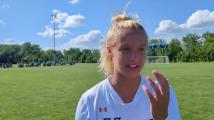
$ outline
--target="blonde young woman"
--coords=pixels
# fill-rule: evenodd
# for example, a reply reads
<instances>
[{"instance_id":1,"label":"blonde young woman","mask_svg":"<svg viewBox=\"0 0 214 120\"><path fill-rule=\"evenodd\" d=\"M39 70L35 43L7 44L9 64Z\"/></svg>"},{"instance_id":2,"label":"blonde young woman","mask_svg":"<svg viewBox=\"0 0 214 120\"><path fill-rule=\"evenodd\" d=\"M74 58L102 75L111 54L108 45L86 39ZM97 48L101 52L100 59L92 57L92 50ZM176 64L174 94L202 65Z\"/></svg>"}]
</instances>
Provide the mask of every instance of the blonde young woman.
<instances>
[{"instance_id":1,"label":"blonde young woman","mask_svg":"<svg viewBox=\"0 0 214 120\"><path fill-rule=\"evenodd\" d=\"M180 120L180 116L177 102L175 94L172 88L169 84L168 81L162 74L155 70L152 71L153 75L157 78L157 82L154 82L150 77L144 78L146 77L139 75L145 63L147 46L148 46L148 37L142 25L138 22L134 20L130 17L122 15L118 15L113 17L113 25L109 30L107 34L107 38L101 50L100 68L106 72L107 78L96 85L84 93L80 99L77 108L75 118L77 120L167 120Z\"/></svg>"}]
</instances>

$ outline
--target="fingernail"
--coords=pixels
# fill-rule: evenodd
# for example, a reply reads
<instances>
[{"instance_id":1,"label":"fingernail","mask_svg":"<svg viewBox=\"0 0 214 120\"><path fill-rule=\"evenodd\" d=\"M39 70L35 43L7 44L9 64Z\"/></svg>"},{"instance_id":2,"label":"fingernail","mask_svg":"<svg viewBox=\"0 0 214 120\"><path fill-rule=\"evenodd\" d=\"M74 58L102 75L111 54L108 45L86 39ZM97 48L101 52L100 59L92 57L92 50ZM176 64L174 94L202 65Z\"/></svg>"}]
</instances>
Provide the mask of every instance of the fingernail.
<instances>
[{"instance_id":1,"label":"fingernail","mask_svg":"<svg viewBox=\"0 0 214 120\"><path fill-rule=\"evenodd\" d=\"M154 69L151 71L158 72L156 71L158 70Z\"/></svg>"},{"instance_id":2,"label":"fingernail","mask_svg":"<svg viewBox=\"0 0 214 120\"><path fill-rule=\"evenodd\" d=\"M146 91L147 91L147 87L144 85L142 85L143 90Z\"/></svg>"},{"instance_id":3,"label":"fingernail","mask_svg":"<svg viewBox=\"0 0 214 120\"><path fill-rule=\"evenodd\" d=\"M152 72L153 74L158 73L156 69L153 69Z\"/></svg>"}]
</instances>

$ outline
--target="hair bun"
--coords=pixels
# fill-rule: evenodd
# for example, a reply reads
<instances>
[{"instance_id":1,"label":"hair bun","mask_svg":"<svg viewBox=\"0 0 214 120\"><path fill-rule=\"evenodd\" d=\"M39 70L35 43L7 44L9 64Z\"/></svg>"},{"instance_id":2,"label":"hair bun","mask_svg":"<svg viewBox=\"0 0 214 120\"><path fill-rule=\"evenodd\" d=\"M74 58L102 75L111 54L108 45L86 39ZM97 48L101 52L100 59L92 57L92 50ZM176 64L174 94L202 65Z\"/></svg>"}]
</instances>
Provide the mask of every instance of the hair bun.
<instances>
[{"instance_id":1,"label":"hair bun","mask_svg":"<svg viewBox=\"0 0 214 120\"><path fill-rule=\"evenodd\" d=\"M120 14L118 15L117 15L113 17L112 18L113 23L118 23L123 21L132 20L131 17L123 15L124 14Z\"/></svg>"}]
</instances>

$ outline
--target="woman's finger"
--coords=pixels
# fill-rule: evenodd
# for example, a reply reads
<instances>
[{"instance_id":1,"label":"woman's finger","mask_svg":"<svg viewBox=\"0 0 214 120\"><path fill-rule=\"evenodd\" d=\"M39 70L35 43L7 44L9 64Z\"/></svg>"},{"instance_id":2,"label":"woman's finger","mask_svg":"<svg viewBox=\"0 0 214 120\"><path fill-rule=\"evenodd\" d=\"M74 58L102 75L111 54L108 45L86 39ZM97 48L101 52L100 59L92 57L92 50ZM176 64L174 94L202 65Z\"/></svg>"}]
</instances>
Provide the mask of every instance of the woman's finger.
<instances>
[{"instance_id":1,"label":"woman's finger","mask_svg":"<svg viewBox=\"0 0 214 120\"><path fill-rule=\"evenodd\" d=\"M165 94L167 94L169 90L169 84L166 78L156 70L153 70L152 72L157 79L158 82L160 86L160 88L162 95Z\"/></svg>"},{"instance_id":2,"label":"woman's finger","mask_svg":"<svg viewBox=\"0 0 214 120\"><path fill-rule=\"evenodd\" d=\"M145 85L142 85L142 87L144 91L147 95L151 104L154 105L156 101L155 97L153 95Z\"/></svg>"},{"instance_id":3,"label":"woman's finger","mask_svg":"<svg viewBox=\"0 0 214 120\"><path fill-rule=\"evenodd\" d=\"M152 77L147 77L147 81L148 81L150 85L153 89L155 93L157 101L158 100L159 100L161 96L161 92L159 88L151 78Z\"/></svg>"},{"instance_id":4,"label":"woman's finger","mask_svg":"<svg viewBox=\"0 0 214 120\"><path fill-rule=\"evenodd\" d=\"M159 73L160 76L162 80L162 89L161 87L163 95L168 95L169 93L169 84L168 80L164 77L165 76Z\"/></svg>"}]
</instances>

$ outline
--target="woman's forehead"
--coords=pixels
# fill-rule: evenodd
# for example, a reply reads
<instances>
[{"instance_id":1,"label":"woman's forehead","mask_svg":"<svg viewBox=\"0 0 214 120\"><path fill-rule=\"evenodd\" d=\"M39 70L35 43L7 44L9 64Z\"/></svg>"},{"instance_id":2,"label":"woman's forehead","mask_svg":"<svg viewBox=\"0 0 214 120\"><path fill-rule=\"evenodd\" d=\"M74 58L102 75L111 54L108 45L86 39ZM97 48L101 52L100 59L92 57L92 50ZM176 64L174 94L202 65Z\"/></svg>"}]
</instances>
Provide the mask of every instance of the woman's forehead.
<instances>
[{"instance_id":1,"label":"woman's forehead","mask_svg":"<svg viewBox=\"0 0 214 120\"><path fill-rule=\"evenodd\" d=\"M131 30L121 30L120 34L119 35L119 39L118 37L119 41L118 42L122 43L131 42L135 42L133 41L137 42L136 41L144 43L144 44L147 43L148 39L147 41L147 34L146 36L145 32L141 31Z\"/></svg>"},{"instance_id":2,"label":"woman's forehead","mask_svg":"<svg viewBox=\"0 0 214 120\"><path fill-rule=\"evenodd\" d=\"M146 39L145 38L147 39L147 36L145 32L141 30L137 30L127 29L121 29L115 32L116 35L118 31L118 35L119 35L121 39L125 39L129 38L138 37L144 39L142 38Z\"/></svg>"}]
</instances>

